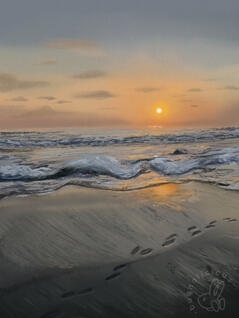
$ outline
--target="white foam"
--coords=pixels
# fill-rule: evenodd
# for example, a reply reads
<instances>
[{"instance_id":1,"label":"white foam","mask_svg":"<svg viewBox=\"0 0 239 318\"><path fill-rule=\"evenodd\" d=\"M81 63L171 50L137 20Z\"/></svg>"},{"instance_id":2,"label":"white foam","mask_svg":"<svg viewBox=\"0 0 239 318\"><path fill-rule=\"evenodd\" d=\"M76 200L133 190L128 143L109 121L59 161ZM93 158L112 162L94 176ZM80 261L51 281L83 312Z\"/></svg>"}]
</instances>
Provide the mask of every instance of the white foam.
<instances>
[{"instance_id":1,"label":"white foam","mask_svg":"<svg viewBox=\"0 0 239 318\"><path fill-rule=\"evenodd\" d=\"M190 171L199 167L199 163L198 160L194 159L187 160L183 161L174 161L170 159L166 158L157 158L150 161L150 166L152 169L167 175L180 174L182 174Z\"/></svg>"},{"instance_id":2,"label":"white foam","mask_svg":"<svg viewBox=\"0 0 239 318\"><path fill-rule=\"evenodd\" d=\"M81 172L91 172L108 175L116 177L122 179L128 179L133 177L140 173L142 169L142 162L136 163L130 166L122 166L117 159L113 157L104 155L88 155L81 158L75 159L66 163L62 168L68 169L72 169Z\"/></svg>"},{"instance_id":3,"label":"white foam","mask_svg":"<svg viewBox=\"0 0 239 318\"><path fill-rule=\"evenodd\" d=\"M51 169L46 167L34 168L30 168L32 167L25 165L11 164L9 165L4 165L0 166L0 178L4 180L5 179L13 179L32 178L41 178L47 176L51 171Z\"/></svg>"}]
</instances>

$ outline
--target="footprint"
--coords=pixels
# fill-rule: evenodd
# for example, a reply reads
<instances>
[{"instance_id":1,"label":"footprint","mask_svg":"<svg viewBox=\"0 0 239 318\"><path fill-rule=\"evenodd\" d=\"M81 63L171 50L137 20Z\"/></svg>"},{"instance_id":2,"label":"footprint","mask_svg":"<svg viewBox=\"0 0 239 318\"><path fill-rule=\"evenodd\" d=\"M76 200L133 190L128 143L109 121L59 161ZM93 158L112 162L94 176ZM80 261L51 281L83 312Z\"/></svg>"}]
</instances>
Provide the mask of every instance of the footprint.
<instances>
[{"instance_id":1,"label":"footprint","mask_svg":"<svg viewBox=\"0 0 239 318\"><path fill-rule=\"evenodd\" d=\"M75 292L71 291L67 292L66 292L60 296L63 298L66 298L71 297L75 295Z\"/></svg>"},{"instance_id":2,"label":"footprint","mask_svg":"<svg viewBox=\"0 0 239 318\"><path fill-rule=\"evenodd\" d=\"M238 220L235 218L228 218L230 217L222 219L227 222L234 222Z\"/></svg>"},{"instance_id":3,"label":"footprint","mask_svg":"<svg viewBox=\"0 0 239 318\"><path fill-rule=\"evenodd\" d=\"M136 246L131 252L131 255L134 255L138 253L140 249L140 246Z\"/></svg>"},{"instance_id":4,"label":"footprint","mask_svg":"<svg viewBox=\"0 0 239 318\"><path fill-rule=\"evenodd\" d=\"M214 225L217 221L218 220L214 220L210 222L209 221L209 225Z\"/></svg>"},{"instance_id":5,"label":"footprint","mask_svg":"<svg viewBox=\"0 0 239 318\"><path fill-rule=\"evenodd\" d=\"M189 231L196 230L198 228L195 226L190 226L190 228L189 226L187 230Z\"/></svg>"},{"instance_id":6,"label":"footprint","mask_svg":"<svg viewBox=\"0 0 239 318\"><path fill-rule=\"evenodd\" d=\"M163 243L162 244L163 248L164 247L168 246L172 244L176 241L176 238L172 238L172 239L167 240Z\"/></svg>"},{"instance_id":7,"label":"footprint","mask_svg":"<svg viewBox=\"0 0 239 318\"><path fill-rule=\"evenodd\" d=\"M195 230L197 231L192 232L192 236L197 236L203 232L199 230Z\"/></svg>"},{"instance_id":8,"label":"footprint","mask_svg":"<svg viewBox=\"0 0 239 318\"><path fill-rule=\"evenodd\" d=\"M143 250L139 253L142 255L147 255L151 253L152 251L152 249L150 248L148 248Z\"/></svg>"},{"instance_id":9,"label":"footprint","mask_svg":"<svg viewBox=\"0 0 239 318\"><path fill-rule=\"evenodd\" d=\"M213 224L207 224L209 225L205 226L206 229L213 228L216 226Z\"/></svg>"},{"instance_id":10,"label":"footprint","mask_svg":"<svg viewBox=\"0 0 239 318\"><path fill-rule=\"evenodd\" d=\"M45 314L40 317L41 318L53 318L57 316L59 314L56 312L49 312Z\"/></svg>"},{"instance_id":11,"label":"footprint","mask_svg":"<svg viewBox=\"0 0 239 318\"><path fill-rule=\"evenodd\" d=\"M86 295L92 293L94 291L93 288L89 288L85 289L77 293L77 295Z\"/></svg>"},{"instance_id":12,"label":"footprint","mask_svg":"<svg viewBox=\"0 0 239 318\"><path fill-rule=\"evenodd\" d=\"M223 218L224 221L228 221L232 218L226 217L228 218Z\"/></svg>"},{"instance_id":13,"label":"footprint","mask_svg":"<svg viewBox=\"0 0 239 318\"><path fill-rule=\"evenodd\" d=\"M235 218L230 219L228 222L234 222L238 220Z\"/></svg>"},{"instance_id":14,"label":"footprint","mask_svg":"<svg viewBox=\"0 0 239 318\"><path fill-rule=\"evenodd\" d=\"M115 273L105 278L105 280L108 280L106 281L114 279L120 276L122 274L118 273Z\"/></svg>"},{"instance_id":15,"label":"footprint","mask_svg":"<svg viewBox=\"0 0 239 318\"><path fill-rule=\"evenodd\" d=\"M176 233L169 235L166 239L166 240L170 240L170 239L178 237L177 236L177 234Z\"/></svg>"},{"instance_id":16,"label":"footprint","mask_svg":"<svg viewBox=\"0 0 239 318\"><path fill-rule=\"evenodd\" d=\"M125 269L126 268L128 264L123 264L115 266L113 270L116 271L120 270L121 269Z\"/></svg>"},{"instance_id":17,"label":"footprint","mask_svg":"<svg viewBox=\"0 0 239 318\"><path fill-rule=\"evenodd\" d=\"M152 212L155 212L155 209L149 206L147 206L147 209Z\"/></svg>"},{"instance_id":18,"label":"footprint","mask_svg":"<svg viewBox=\"0 0 239 318\"><path fill-rule=\"evenodd\" d=\"M200 231L196 226L192 226L188 228L188 232L190 232L192 236L196 236L200 234L201 233L201 229Z\"/></svg>"}]
</instances>

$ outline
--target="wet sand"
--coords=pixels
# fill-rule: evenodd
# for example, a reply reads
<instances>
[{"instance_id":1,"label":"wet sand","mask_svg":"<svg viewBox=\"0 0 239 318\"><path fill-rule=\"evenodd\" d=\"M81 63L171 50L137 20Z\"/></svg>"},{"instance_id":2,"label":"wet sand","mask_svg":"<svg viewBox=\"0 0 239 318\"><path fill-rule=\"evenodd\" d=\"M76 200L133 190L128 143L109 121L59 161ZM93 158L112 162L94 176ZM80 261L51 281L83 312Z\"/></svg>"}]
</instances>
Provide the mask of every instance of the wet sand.
<instances>
[{"instance_id":1,"label":"wet sand","mask_svg":"<svg viewBox=\"0 0 239 318\"><path fill-rule=\"evenodd\" d=\"M196 183L189 183L180 185L171 184L130 192L116 192L69 186L43 196L11 197L0 200L0 317L32 318L75 317L195 317L210 317L215 314L225 317L237 317L239 289L239 198L237 192L223 190L212 185Z\"/></svg>"}]
</instances>

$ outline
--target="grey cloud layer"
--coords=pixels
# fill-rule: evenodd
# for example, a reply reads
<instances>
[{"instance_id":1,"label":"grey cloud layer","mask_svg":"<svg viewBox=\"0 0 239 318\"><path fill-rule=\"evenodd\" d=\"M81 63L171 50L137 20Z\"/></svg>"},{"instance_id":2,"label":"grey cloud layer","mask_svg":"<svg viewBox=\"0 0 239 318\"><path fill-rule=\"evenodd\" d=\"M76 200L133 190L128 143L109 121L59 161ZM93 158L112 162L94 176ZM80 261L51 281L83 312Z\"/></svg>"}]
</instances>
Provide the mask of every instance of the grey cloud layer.
<instances>
[{"instance_id":1,"label":"grey cloud layer","mask_svg":"<svg viewBox=\"0 0 239 318\"><path fill-rule=\"evenodd\" d=\"M239 43L238 30L238 20L239 4L238 0L203 0L199 1L187 0L147 0L147 6L145 0L123 0L119 1L105 0L72 1L65 2L57 0L43 0L38 2L29 0L10 0L4 2L4 9L0 13L0 38L2 43L10 42L25 43L31 43L37 40L42 41L47 33L49 37L53 37L57 34L75 37L82 33L88 38L89 33L95 39L99 39L106 38L114 41L116 32L118 40L123 42L127 45L133 37L142 41L142 38L149 36L154 36L160 33L166 36L172 35L177 37L180 36L184 38L204 38L227 42ZM75 43L65 42L63 43L58 40L51 43L48 47L62 48L80 45L89 43Z\"/></svg>"},{"instance_id":2,"label":"grey cloud layer","mask_svg":"<svg viewBox=\"0 0 239 318\"><path fill-rule=\"evenodd\" d=\"M49 83L45 81L25 80L18 79L17 77L11 74L5 73L0 73L0 92L6 92L14 90L20 90L36 88L44 87L49 85Z\"/></svg>"}]
</instances>

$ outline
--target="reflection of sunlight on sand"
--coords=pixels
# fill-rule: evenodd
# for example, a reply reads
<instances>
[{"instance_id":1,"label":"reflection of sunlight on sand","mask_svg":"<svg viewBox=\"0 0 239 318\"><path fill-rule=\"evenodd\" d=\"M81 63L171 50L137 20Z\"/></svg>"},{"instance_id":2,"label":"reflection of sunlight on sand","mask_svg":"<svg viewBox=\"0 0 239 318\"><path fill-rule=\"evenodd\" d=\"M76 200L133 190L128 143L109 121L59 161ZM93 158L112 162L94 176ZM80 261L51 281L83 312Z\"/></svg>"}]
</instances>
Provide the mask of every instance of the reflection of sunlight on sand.
<instances>
[{"instance_id":1,"label":"reflection of sunlight on sand","mask_svg":"<svg viewBox=\"0 0 239 318\"><path fill-rule=\"evenodd\" d=\"M144 201L144 203L149 203L153 206L155 207L165 205L170 207L176 210L181 210L182 206L182 203L189 199L193 194L191 190L187 188L187 189L182 187L177 184L165 184L163 185L150 187L143 190L145 191L132 192L132 195L141 201Z\"/></svg>"},{"instance_id":2,"label":"reflection of sunlight on sand","mask_svg":"<svg viewBox=\"0 0 239 318\"><path fill-rule=\"evenodd\" d=\"M168 197L175 194L179 188L178 185L174 184L167 184L160 187L156 187L152 189L151 190L152 195L157 197L159 197L157 196L166 198Z\"/></svg>"}]
</instances>

